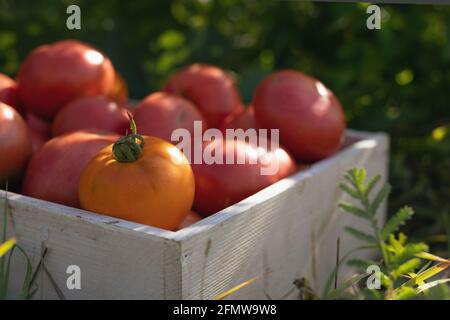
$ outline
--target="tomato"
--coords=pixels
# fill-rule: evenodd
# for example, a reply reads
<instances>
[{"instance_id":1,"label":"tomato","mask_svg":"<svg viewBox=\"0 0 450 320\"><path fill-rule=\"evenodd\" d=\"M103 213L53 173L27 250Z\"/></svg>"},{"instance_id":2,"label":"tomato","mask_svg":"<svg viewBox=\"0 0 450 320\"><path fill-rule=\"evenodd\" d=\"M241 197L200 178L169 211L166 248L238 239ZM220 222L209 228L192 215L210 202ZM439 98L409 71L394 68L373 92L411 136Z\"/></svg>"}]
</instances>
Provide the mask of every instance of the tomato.
<instances>
[{"instance_id":1,"label":"tomato","mask_svg":"<svg viewBox=\"0 0 450 320\"><path fill-rule=\"evenodd\" d=\"M32 147L33 153L36 151L50 139L51 135L51 128L49 123L35 115L29 112L27 112L25 116L25 120L28 126L32 143Z\"/></svg>"},{"instance_id":2,"label":"tomato","mask_svg":"<svg viewBox=\"0 0 450 320\"><path fill-rule=\"evenodd\" d=\"M242 110L242 104L240 96L233 79L223 70L214 66L203 64L193 64L174 74L167 83L164 90L171 93L178 94L192 101L199 109L205 118L210 127L218 128L220 125L229 114Z\"/></svg>"},{"instance_id":3,"label":"tomato","mask_svg":"<svg viewBox=\"0 0 450 320\"><path fill-rule=\"evenodd\" d=\"M115 74L114 80L114 84L108 94L108 97L114 101L115 101L122 104L126 103L128 100L128 87L124 79L121 74L116 71Z\"/></svg>"},{"instance_id":4,"label":"tomato","mask_svg":"<svg viewBox=\"0 0 450 320\"><path fill-rule=\"evenodd\" d=\"M207 126L204 122L202 115L190 101L179 96L163 92L158 92L147 96L144 100L139 103L133 113L137 125L141 134L159 137L167 141L171 141L171 136L174 130L180 128L184 128L190 131L192 138L194 133L194 121L202 121L203 129Z\"/></svg>"},{"instance_id":5,"label":"tomato","mask_svg":"<svg viewBox=\"0 0 450 320\"><path fill-rule=\"evenodd\" d=\"M79 195L81 205L84 209L118 218L136 222L170 230L175 230L185 218L192 206L195 188L194 177L189 162L178 148L166 141L155 137L137 135L132 124L132 134L121 138L114 144L103 149L89 162L80 180Z\"/></svg>"},{"instance_id":6,"label":"tomato","mask_svg":"<svg viewBox=\"0 0 450 320\"><path fill-rule=\"evenodd\" d=\"M334 154L339 148L342 142L345 128L345 117L341 104L332 92L319 81L302 73L290 70L286 70L271 74L259 84L254 95L253 102L257 122L260 127L270 129L279 129L281 143L300 161L313 162Z\"/></svg>"},{"instance_id":7,"label":"tomato","mask_svg":"<svg viewBox=\"0 0 450 320\"><path fill-rule=\"evenodd\" d=\"M38 133L44 137L48 137L49 138L51 134L51 126L48 122L32 113L31 112L27 112L25 116L25 120L29 128L34 131Z\"/></svg>"},{"instance_id":8,"label":"tomato","mask_svg":"<svg viewBox=\"0 0 450 320\"><path fill-rule=\"evenodd\" d=\"M32 157L27 168L23 183L23 193L29 196L74 207L79 207L78 194L78 190L79 180L86 165L89 161L99 150L112 143L118 138L118 135L111 134L98 131L91 130L89 131L79 131L54 138L45 143Z\"/></svg>"},{"instance_id":9,"label":"tomato","mask_svg":"<svg viewBox=\"0 0 450 320\"><path fill-rule=\"evenodd\" d=\"M10 106L0 102L0 182L2 185L5 180L11 180L11 182L15 182L20 177L22 170L31 155L31 141L26 124L22 118L16 110Z\"/></svg>"},{"instance_id":10,"label":"tomato","mask_svg":"<svg viewBox=\"0 0 450 320\"><path fill-rule=\"evenodd\" d=\"M129 123L126 109L116 103L108 98L101 96L94 96L92 97L81 97L71 101L59 111L54 120L52 128L53 135L56 136L66 133L84 129L98 129L124 135Z\"/></svg>"},{"instance_id":11,"label":"tomato","mask_svg":"<svg viewBox=\"0 0 450 320\"><path fill-rule=\"evenodd\" d=\"M221 130L225 132L226 129L241 129L245 130L250 129L257 129L257 126L254 114L254 110L252 106L249 106L244 110L236 115L225 120L221 128Z\"/></svg>"},{"instance_id":12,"label":"tomato","mask_svg":"<svg viewBox=\"0 0 450 320\"><path fill-rule=\"evenodd\" d=\"M17 110L20 110L18 103L17 94L17 85L15 81L9 77L1 73L0 74L0 102L2 102L8 105L13 107Z\"/></svg>"},{"instance_id":13,"label":"tomato","mask_svg":"<svg viewBox=\"0 0 450 320\"><path fill-rule=\"evenodd\" d=\"M61 108L70 101L81 96L105 95L110 92L114 82L114 69L109 59L100 52L87 44L73 40L64 40L52 44L40 46L32 51L21 64L17 77L19 100L28 110L46 119L52 119Z\"/></svg>"},{"instance_id":14,"label":"tomato","mask_svg":"<svg viewBox=\"0 0 450 320\"><path fill-rule=\"evenodd\" d=\"M221 140L217 139L210 142L205 143L204 148L215 149L223 146L223 164L214 163L209 165L205 160L202 164L193 164L192 166L196 182L194 209L198 212L204 215L209 215L236 203L281 179L293 174L296 170L295 163L291 157L284 149L280 148L269 150L251 144L240 140ZM264 172L270 174L262 174L264 168L269 169L271 164L275 170ZM234 164L227 164L225 159L235 159ZM239 158L246 160L244 164L237 163ZM265 159L268 163L263 162Z\"/></svg>"},{"instance_id":15,"label":"tomato","mask_svg":"<svg viewBox=\"0 0 450 320\"><path fill-rule=\"evenodd\" d=\"M32 145L32 152L34 153L44 145L48 139L37 132L29 128L28 127Z\"/></svg>"},{"instance_id":16,"label":"tomato","mask_svg":"<svg viewBox=\"0 0 450 320\"><path fill-rule=\"evenodd\" d=\"M191 225L201 220L202 218L199 214L194 211L190 211L188 214L179 226L178 228L179 230L190 226Z\"/></svg>"}]
</instances>

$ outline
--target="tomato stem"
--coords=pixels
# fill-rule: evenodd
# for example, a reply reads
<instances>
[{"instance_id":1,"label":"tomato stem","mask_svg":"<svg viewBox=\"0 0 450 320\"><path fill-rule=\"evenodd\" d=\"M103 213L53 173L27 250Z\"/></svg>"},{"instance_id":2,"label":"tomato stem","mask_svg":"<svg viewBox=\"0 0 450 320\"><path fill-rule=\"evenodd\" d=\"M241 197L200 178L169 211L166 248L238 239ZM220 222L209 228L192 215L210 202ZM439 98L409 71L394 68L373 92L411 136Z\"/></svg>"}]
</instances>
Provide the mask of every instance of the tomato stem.
<instances>
[{"instance_id":1,"label":"tomato stem","mask_svg":"<svg viewBox=\"0 0 450 320\"><path fill-rule=\"evenodd\" d=\"M141 135L137 134L137 129L136 124L132 115L129 111L128 114L130 121L130 125L131 133L118 139L114 144L112 149L113 155L116 160L120 162L133 162L138 160L142 152L144 145L144 139Z\"/></svg>"}]
</instances>

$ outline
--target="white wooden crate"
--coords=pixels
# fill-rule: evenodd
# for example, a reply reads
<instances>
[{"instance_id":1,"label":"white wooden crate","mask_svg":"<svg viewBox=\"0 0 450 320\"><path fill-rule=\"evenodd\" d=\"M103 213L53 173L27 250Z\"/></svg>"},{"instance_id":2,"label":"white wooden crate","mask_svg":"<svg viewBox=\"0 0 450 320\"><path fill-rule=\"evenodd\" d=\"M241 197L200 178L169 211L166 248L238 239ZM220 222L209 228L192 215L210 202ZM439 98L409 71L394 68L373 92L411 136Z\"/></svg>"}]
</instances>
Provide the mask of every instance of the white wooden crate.
<instances>
[{"instance_id":1,"label":"white wooden crate","mask_svg":"<svg viewBox=\"0 0 450 320\"><path fill-rule=\"evenodd\" d=\"M210 299L251 278L257 277L255 282L229 296L228 299L279 299L292 289L294 280L306 277L314 289L321 293L327 278L335 265L337 237L340 237L340 250L342 254L361 244L343 231L343 226L350 225L365 228L365 223L337 208L338 201L347 198L337 187L345 171L353 167L366 167L369 176L380 172L386 181L389 150L389 139L385 134L356 132L349 130L347 136L360 140L334 156L319 162L307 169L274 184L241 202L180 231L172 232L121 220L12 193L8 194L10 213L8 229L14 232L35 266L40 261L43 248L47 248L45 266L67 299ZM18 294L25 274L25 260L17 254L12 264L10 288L12 298ZM41 267L36 279L38 290L34 299L57 299L58 295L48 276ZM69 275L65 272L70 264L81 267L81 290L69 290L65 284ZM386 204L379 210L380 220L384 219ZM5 192L0 189L0 206L3 207ZM344 268L338 277L343 280L348 269ZM293 292L288 298L295 298L297 292Z\"/></svg>"}]
</instances>

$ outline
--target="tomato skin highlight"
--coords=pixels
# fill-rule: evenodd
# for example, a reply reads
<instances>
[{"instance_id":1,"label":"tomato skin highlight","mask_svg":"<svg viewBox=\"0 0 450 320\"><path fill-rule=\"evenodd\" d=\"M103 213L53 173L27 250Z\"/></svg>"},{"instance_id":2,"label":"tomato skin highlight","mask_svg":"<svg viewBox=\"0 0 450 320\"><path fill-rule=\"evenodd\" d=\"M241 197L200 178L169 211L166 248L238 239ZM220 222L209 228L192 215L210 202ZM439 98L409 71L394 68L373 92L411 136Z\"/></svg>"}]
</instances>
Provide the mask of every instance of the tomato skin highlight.
<instances>
[{"instance_id":1,"label":"tomato skin highlight","mask_svg":"<svg viewBox=\"0 0 450 320\"><path fill-rule=\"evenodd\" d=\"M196 63L188 66L184 68L172 75L166 84L164 91L171 93L180 95L190 100L200 111L205 118L209 126L215 128L219 128L221 124L227 116L243 109L240 95L233 80L224 70L212 65Z\"/></svg>"},{"instance_id":2,"label":"tomato skin highlight","mask_svg":"<svg viewBox=\"0 0 450 320\"><path fill-rule=\"evenodd\" d=\"M270 151L258 149L257 147L245 142L238 140L213 140L215 141L205 143L203 147L213 148L223 146L223 164L214 163L208 165L204 160L202 164L193 164L192 166L196 181L196 188L194 206L194 210L204 216L208 216L217 212L246 198L264 188L296 172L296 165L292 158L284 149L280 148ZM265 175L261 174L262 168L267 167L260 160L262 155L267 155L271 163L278 160L278 170L271 174ZM236 160L234 164L226 164L227 156L236 159L239 157L246 160L244 164L238 164ZM250 163L251 159L255 163Z\"/></svg>"},{"instance_id":3,"label":"tomato skin highlight","mask_svg":"<svg viewBox=\"0 0 450 320\"><path fill-rule=\"evenodd\" d=\"M105 95L109 93L114 83L114 69L109 59L99 51L88 45L76 40L66 40L40 46L30 53L21 64L17 77L19 101L30 111L46 119L52 119L61 108L70 101L81 96Z\"/></svg>"},{"instance_id":4,"label":"tomato skin highlight","mask_svg":"<svg viewBox=\"0 0 450 320\"><path fill-rule=\"evenodd\" d=\"M25 166L31 155L32 151L31 138L28 131L27 125L18 112L12 107L4 103L0 102L0 179L1 187L3 187L3 183L7 180L14 184L19 179Z\"/></svg>"},{"instance_id":5,"label":"tomato skin highlight","mask_svg":"<svg viewBox=\"0 0 450 320\"><path fill-rule=\"evenodd\" d=\"M189 162L180 150L168 142L156 137L144 136L145 144L139 158L133 162L120 162L114 157L111 144L101 150L89 163L86 167L80 181L79 196L82 208L95 212L168 230L176 230L191 209L194 197L195 186L194 177Z\"/></svg>"},{"instance_id":6,"label":"tomato skin highlight","mask_svg":"<svg viewBox=\"0 0 450 320\"><path fill-rule=\"evenodd\" d=\"M117 103L103 96L93 96L91 97L81 97L71 101L58 112L53 122L52 130L53 136L57 136L63 134L80 130L96 129L124 135L128 127L129 123L126 109Z\"/></svg>"},{"instance_id":7,"label":"tomato skin highlight","mask_svg":"<svg viewBox=\"0 0 450 320\"><path fill-rule=\"evenodd\" d=\"M302 73L291 70L284 70L270 75L259 84L255 92L252 104L255 109L256 121L261 128L280 130L280 141L298 160L306 162L314 162L334 154L340 147L343 141L345 126L345 118L342 106L334 94L319 81Z\"/></svg>"},{"instance_id":8,"label":"tomato skin highlight","mask_svg":"<svg viewBox=\"0 0 450 320\"><path fill-rule=\"evenodd\" d=\"M23 194L40 199L58 203L73 207L79 207L78 192L79 180L85 167L89 161L99 150L112 143L119 137L116 135L94 130L86 130L71 133L54 138L45 143L32 157L28 165L24 179L22 190Z\"/></svg>"},{"instance_id":9,"label":"tomato skin highlight","mask_svg":"<svg viewBox=\"0 0 450 320\"><path fill-rule=\"evenodd\" d=\"M184 128L188 130L193 138L194 130L194 121L202 121L202 128L205 129L207 125L202 115L190 101L182 97L164 92L156 92L145 97L136 107L133 113L135 121L141 135L155 136L170 142L173 131L179 128Z\"/></svg>"}]
</instances>

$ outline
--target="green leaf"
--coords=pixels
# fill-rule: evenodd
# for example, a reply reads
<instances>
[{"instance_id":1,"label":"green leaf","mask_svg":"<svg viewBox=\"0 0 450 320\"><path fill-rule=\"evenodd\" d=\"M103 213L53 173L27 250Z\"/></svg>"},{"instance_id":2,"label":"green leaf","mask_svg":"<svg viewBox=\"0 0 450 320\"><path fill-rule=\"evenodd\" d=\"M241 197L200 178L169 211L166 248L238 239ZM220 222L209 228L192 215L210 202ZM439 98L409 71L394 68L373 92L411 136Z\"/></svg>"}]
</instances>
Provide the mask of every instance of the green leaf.
<instances>
[{"instance_id":1,"label":"green leaf","mask_svg":"<svg viewBox=\"0 0 450 320\"><path fill-rule=\"evenodd\" d=\"M356 179L356 182L360 190L363 189L364 179L365 181L366 175L366 170L363 168L359 168L361 169L356 169L355 175Z\"/></svg>"},{"instance_id":2,"label":"green leaf","mask_svg":"<svg viewBox=\"0 0 450 320\"><path fill-rule=\"evenodd\" d=\"M404 246L402 250L392 257L391 262L394 266L397 266L405 262L405 261L414 257L419 253L428 250L428 246L424 243L411 243Z\"/></svg>"},{"instance_id":3,"label":"green leaf","mask_svg":"<svg viewBox=\"0 0 450 320\"><path fill-rule=\"evenodd\" d=\"M394 293L392 297L393 300L406 300L411 299L417 297L418 294L416 290L410 287L404 286L406 287L403 287L399 290L398 291L394 291Z\"/></svg>"},{"instance_id":4,"label":"green leaf","mask_svg":"<svg viewBox=\"0 0 450 320\"><path fill-rule=\"evenodd\" d=\"M350 259L347 261L347 265L353 267L359 268L363 270L367 270L368 267L372 265L380 265L376 261L364 259Z\"/></svg>"},{"instance_id":5,"label":"green leaf","mask_svg":"<svg viewBox=\"0 0 450 320\"><path fill-rule=\"evenodd\" d=\"M450 287L446 284L439 284L435 286L434 286L428 290L424 291L424 293L427 299L434 300L450 300Z\"/></svg>"},{"instance_id":6,"label":"green leaf","mask_svg":"<svg viewBox=\"0 0 450 320\"><path fill-rule=\"evenodd\" d=\"M394 278L398 278L402 275L412 272L419 266L421 262L420 259L416 258L413 258L405 262L392 271L392 275Z\"/></svg>"},{"instance_id":7,"label":"green leaf","mask_svg":"<svg viewBox=\"0 0 450 320\"><path fill-rule=\"evenodd\" d=\"M428 279L445 270L450 266L450 262L443 262L429 268L422 272L417 275L417 277L414 277L404 284L405 286L407 285L411 286L415 285L419 285L426 281Z\"/></svg>"},{"instance_id":8,"label":"green leaf","mask_svg":"<svg viewBox=\"0 0 450 320\"><path fill-rule=\"evenodd\" d=\"M448 262L449 260L440 257L427 252L421 252L416 254L417 257L427 260L439 262Z\"/></svg>"},{"instance_id":9,"label":"green leaf","mask_svg":"<svg viewBox=\"0 0 450 320\"><path fill-rule=\"evenodd\" d=\"M381 178L381 176L379 175L375 175L369 180L364 189L364 196L366 196L367 197L379 181Z\"/></svg>"},{"instance_id":10,"label":"green leaf","mask_svg":"<svg viewBox=\"0 0 450 320\"><path fill-rule=\"evenodd\" d=\"M381 235L381 237L383 241L387 239L389 235L390 234L396 232L399 228L400 226L405 224L406 220L410 219L414 213L413 209L407 206L401 208L395 215L391 217L382 230Z\"/></svg>"},{"instance_id":11,"label":"green leaf","mask_svg":"<svg viewBox=\"0 0 450 320\"><path fill-rule=\"evenodd\" d=\"M352 214L358 217L370 220L370 217L368 213L362 209L357 207L350 203L346 202L340 202L338 206L347 212Z\"/></svg>"},{"instance_id":12,"label":"green leaf","mask_svg":"<svg viewBox=\"0 0 450 320\"><path fill-rule=\"evenodd\" d=\"M358 191L353 189L347 185L342 183L340 185L339 183L339 188L355 199L360 199L360 195Z\"/></svg>"},{"instance_id":13,"label":"green leaf","mask_svg":"<svg viewBox=\"0 0 450 320\"><path fill-rule=\"evenodd\" d=\"M377 242L375 238L371 235L367 234L349 226L346 226L344 229L350 234L356 238L371 244L376 244Z\"/></svg>"},{"instance_id":14,"label":"green leaf","mask_svg":"<svg viewBox=\"0 0 450 320\"><path fill-rule=\"evenodd\" d=\"M385 184L383 188L379 191L370 206L370 211L373 216L377 211L382 202L384 201L391 191L391 187L390 184Z\"/></svg>"}]
</instances>

